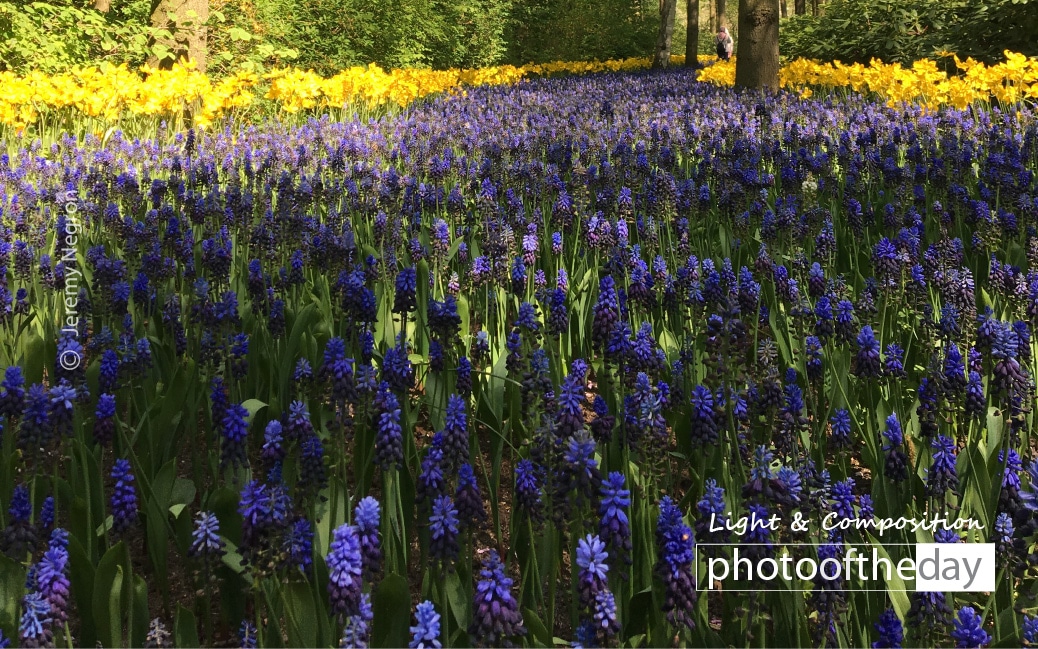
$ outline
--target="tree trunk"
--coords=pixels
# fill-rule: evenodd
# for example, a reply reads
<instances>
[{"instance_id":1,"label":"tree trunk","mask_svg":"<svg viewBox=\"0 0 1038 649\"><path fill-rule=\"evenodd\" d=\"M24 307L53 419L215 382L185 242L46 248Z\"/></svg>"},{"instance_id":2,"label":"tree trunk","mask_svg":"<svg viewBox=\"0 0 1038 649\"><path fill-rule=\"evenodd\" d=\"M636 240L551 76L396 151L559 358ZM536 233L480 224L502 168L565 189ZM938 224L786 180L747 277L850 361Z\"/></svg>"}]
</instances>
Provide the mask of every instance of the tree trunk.
<instances>
[{"instance_id":1,"label":"tree trunk","mask_svg":"<svg viewBox=\"0 0 1038 649\"><path fill-rule=\"evenodd\" d=\"M720 31L721 27L726 26L726 0L716 0L716 5L717 9L716 14L716 23L714 26L714 32Z\"/></svg>"},{"instance_id":2,"label":"tree trunk","mask_svg":"<svg viewBox=\"0 0 1038 649\"><path fill-rule=\"evenodd\" d=\"M660 14L660 24L656 48L652 66L655 70L665 68L669 65L670 53L676 13L676 4L677 0L663 0L662 7Z\"/></svg>"},{"instance_id":3,"label":"tree trunk","mask_svg":"<svg viewBox=\"0 0 1038 649\"><path fill-rule=\"evenodd\" d=\"M794 11L796 15L802 15L806 13L806 0L794 0Z\"/></svg>"},{"instance_id":4,"label":"tree trunk","mask_svg":"<svg viewBox=\"0 0 1038 649\"><path fill-rule=\"evenodd\" d=\"M780 6L781 14L781 18L788 18L788 4L787 0L781 0Z\"/></svg>"},{"instance_id":5,"label":"tree trunk","mask_svg":"<svg viewBox=\"0 0 1038 649\"><path fill-rule=\"evenodd\" d=\"M739 0L739 23L735 85L740 87L777 89L779 68L779 0Z\"/></svg>"},{"instance_id":6,"label":"tree trunk","mask_svg":"<svg viewBox=\"0 0 1038 649\"><path fill-rule=\"evenodd\" d=\"M700 5L700 0L686 0L687 18L686 38L685 61L685 67L698 68L699 21Z\"/></svg>"},{"instance_id":7,"label":"tree trunk","mask_svg":"<svg viewBox=\"0 0 1038 649\"><path fill-rule=\"evenodd\" d=\"M93 8L97 11L103 13L107 13L110 9L110 0L94 0Z\"/></svg>"},{"instance_id":8,"label":"tree trunk","mask_svg":"<svg viewBox=\"0 0 1038 649\"><path fill-rule=\"evenodd\" d=\"M812 13L814 16L818 16L819 12L819 4L818 0L811 0L812 8Z\"/></svg>"},{"instance_id":9,"label":"tree trunk","mask_svg":"<svg viewBox=\"0 0 1038 649\"><path fill-rule=\"evenodd\" d=\"M164 46L170 53L160 60L156 55L149 60L150 65L168 69L178 60L185 58L195 62L198 70L205 72L207 59L207 30L204 23L209 19L209 0L152 0L151 27L168 30L172 34L172 38L157 38L154 44Z\"/></svg>"}]
</instances>

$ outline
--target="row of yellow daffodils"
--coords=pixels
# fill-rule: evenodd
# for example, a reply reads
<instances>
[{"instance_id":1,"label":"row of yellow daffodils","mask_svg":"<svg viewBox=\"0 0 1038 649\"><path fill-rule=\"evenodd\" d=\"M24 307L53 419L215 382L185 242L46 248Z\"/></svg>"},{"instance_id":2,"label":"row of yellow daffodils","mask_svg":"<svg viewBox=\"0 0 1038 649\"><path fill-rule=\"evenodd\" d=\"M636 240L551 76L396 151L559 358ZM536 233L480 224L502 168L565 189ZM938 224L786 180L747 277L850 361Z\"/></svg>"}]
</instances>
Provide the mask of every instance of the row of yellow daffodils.
<instances>
[{"instance_id":1,"label":"row of yellow daffodils","mask_svg":"<svg viewBox=\"0 0 1038 649\"><path fill-rule=\"evenodd\" d=\"M910 68L874 60L868 65L857 64L846 65L840 62L822 63L798 58L780 69L780 86L797 91L808 97L818 90L846 88L858 92L869 92L881 97L891 106L907 103L916 103L932 108L948 105L962 109L974 103L994 100L1003 104L1013 104L1023 99L1038 99L1038 59L1005 51L1006 61L988 66L969 58L964 61L949 53L960 73L950 76L938 68L937 63L930 59L917 60ZM705 69L699 79L720 85L734 85L735 65L734 61L718 63Z\"/></svg>"},{"instance_id":2,"label":"row of yellow daffodils","mask_svg":"<svg viewBox=\"0 0 1038 649\"><path fill-rule=\"evenodd\" d=\"M139 74L125 66L109 65L74 69L62 74L48 75L36 72L23 76L0 71L0 124L21 128L52 115L77 114L112 124L127 116L170 117L191 111L195 126L206 127L225 114L254 105L258 95L288 113L318 108L339 108L353 104L405 106L420 98L469 86L510 84L528 77L642 69L649 67L650 59L634 58L601 62L559 62L519 67L508 65L476 69L429 70L425 69L397 69L386 71L376 65L349 68L329 78L307 71L291 68L277 70L261 76L251 72L242 71L221 80L211 80L191 63L175 65L166 71L143 66Z\"/></svg>"},{"instance_id":3,"label":"row of yellow daffodils","mask_svg":"<svg viewBox=\"0 0 1038 649\"><path fill-rule=\"evenodd\" d=\"M175 66L169 70L157 70L144 66L139 74L126 66L103 65L73 70L63 74L50 75L34 72L23 77L0 71L0 125L23 127L54 114L70 113L113 123L129 115L163 118L183 113L188 108L197 109L196 123L207 126L226 111L251 105L254 99L252 91L260 81L256 74L243 71L214 82L196 70L192 64Z\"/></svg>"},{"instance_id":4,"label":"row of yellow daffodils","mask_svg":"<svg viewBox=\"0 0 1038 649\"><path fill-rule=\"evenodd\" d=\"M144 66L139 72L106 64L55 75L32 73L23 76L0 71L0 124L20 128L52 116L80 115L111 124L130 116L168 118L190 113L196 126L207 127L222 116L256 105L259 97L273 103L273 107L290 113L313 109L338 108L353 104L405 106L419 98L468 86L510 84L529 77L645 69L651 64L647 57L622 60L554 63L453 70L397 69L386 71L375 65L350 68L328 78L301 69L280 69L261 76L245 71L214 81L188 63L164 71ZM1006 51L1006 61L989 66L971 60L954 59L961 73L949 77L930 59L915 62L910 68L873 60L869 65L816 62L799 58L782 67L780 77L782 87L801 91L807 97L814 91L841 88L874 93L892 105L910 101L932 107L947 105L963 108L975 102L995 100L1008 104L1038 97L1038 61ZM700 75L701 80L721 85L734 85L735 62L714 62L712 57L700 57L711 63ZM680 65L685 57L674 56L672 62Z\"/></svg>"}]
</instances>

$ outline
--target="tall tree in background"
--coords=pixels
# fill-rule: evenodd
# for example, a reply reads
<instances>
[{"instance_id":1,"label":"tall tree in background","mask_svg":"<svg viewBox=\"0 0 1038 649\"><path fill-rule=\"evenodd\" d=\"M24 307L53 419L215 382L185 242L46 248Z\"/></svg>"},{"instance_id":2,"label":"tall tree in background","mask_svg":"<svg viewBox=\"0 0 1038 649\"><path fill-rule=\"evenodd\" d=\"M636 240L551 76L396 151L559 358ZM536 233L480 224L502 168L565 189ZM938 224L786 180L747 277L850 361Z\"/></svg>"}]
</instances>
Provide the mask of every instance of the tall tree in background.
<instances>
[{"instance_id":1,"label":"tall tree in background","mask_svg":"<svg viewBox=\"0 0 1038 649\"><path fill-rule=\"evenodd\" d=\"M669 63L670 53L676 13L676 4L677 0L662 0L660 11L660 24L656 47L652 64L653 69L659 69L666 68Z\"/></svg>"},{"instance_id":2,"label":"tall tree in background","mask_svg":"<svg viewBox=\"0 0 1038 649\"><path fill-rule=\"evenodd\" d=\"M788 17L788 4L787 0L781 0L780 4L781 14L782 19Z\"/></svg>"},{"instance_id":3,"label":"tall tree in background","mask_svg":"<svg viewBox=\"0 0 1038 649\"><path fill-rule=\"evenodd\" d=\"M720 31L721 27L725 26L726 16L726 0L716 0L716 23L713 27L713 31L716 32Z\"/></svg>"},{"instance_id":4,"label":"tall tree in background","mask_svg":"<svg viewBox=\"0 0 1038 649\"><path fill-rule=\"evenodd\" d=\"M94 0L93 5L94 9L102 13L107 13L110 9L111 4L110 0Z\"/></svg>"},{"instance_id":5,"label":"tall tree in background","mask_svg":"<svg viewBox=\"0 0 1038 649\"><path fill-rule=\"evenodd\" d=\"M779 0L739 0L739 23L735 85L741 87L777 89L779 68Z\"/></svg>"},{"instance_id":6,"label":"tall tree in background","mask_svg":"<svg viewBox=\"0 0 1038 649\"><path fill-rule=\"evenodd\" d=\"M700 0L686 0L686 10L687 16L685 58L685 67L698 68L699 21L700 5Z\"/></svg>"},{"instance_id":7,"label":"tall tree in background","mask_svg":"<svg viewBox=\"0 0 1038 649\"><path fill-rule=\"evenodd\" d=\"M802 15L806 13L806 0L794 0L794 11L796 15Z\"/></svg>"},{"instance_id":8,"label":"tall tree in background","mask_svg":"<svg viewBox=\"0 0 1038 649\"><path fill-rule=\"evenodd\" d=\"M169 38L156 38L155 46L164 46L169 55L154 57L150 64L168 68L176 61L183 57L195 62L200 71L205 71L207 58L207 29L205 24L209 17L209 0L152 0L150 16L152 27L166 30L173 36Z\"/></svg>"}]
</instances>

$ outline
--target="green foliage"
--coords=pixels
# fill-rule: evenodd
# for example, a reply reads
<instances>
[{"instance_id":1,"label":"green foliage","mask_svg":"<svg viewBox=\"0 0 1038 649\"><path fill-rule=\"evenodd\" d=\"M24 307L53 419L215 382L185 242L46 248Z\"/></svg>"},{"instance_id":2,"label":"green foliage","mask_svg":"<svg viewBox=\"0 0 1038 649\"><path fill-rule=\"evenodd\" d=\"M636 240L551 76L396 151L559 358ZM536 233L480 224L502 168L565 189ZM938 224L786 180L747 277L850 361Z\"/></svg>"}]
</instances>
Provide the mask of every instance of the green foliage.
<instances>
[{"instance_id":1,"label":"green foliage","mask_svg":"<svg viewBox=\"0 0 1038 649\"><path fill-rule=\"evenodd\" d=\"M1038 0L855 0L832 0L820 16L795 16L783 21L780 31L780 48L783 56L789 58L804 57L816 59L866 63L874 57L888 62L910 63L920 58L929 57L940 51L951 51L963 58L969 56L990 63L1002 60L1006 49L1030 55L1038 54Z\"/></svg>"},{"instance_id":2,"label":"green foliage","mask_svg":"<svg viewBox=\"0 0 1038 649\"><path fill-rule=\"evenodd\" d=\"M209 24L209 71L217 77L241 67L261 72L273 66L295 65L329 75L349 66L376 63L385 67L478 67L496 64L620 58L651 55L658 23L658 3L641 0L212 0ZM830 0L821 16L791 16L779 30L783 56L867 63L871 58L906 63L946 50L988 62L1000 61L1006 49L1033 55L1038 54L1038 0ZM154 44L155 36L169 36L150 27L150 0L115 0L108 14L95 11L85 2L54 0L25 3L18 0L0 0L0 70L59 72L72 66L108 62L135 66L162 56L161 45ZM713 53L713 30L706 10L700 28L700 53ZM678 20L672 51L684 52L684 20ZM738 2L728 2L729 23L735 27Z\"/></svg>"},{"instance_id":3,"label":"green foliage","mask_svg":"<svg viewBox=\"0 0 1038 649\"><path fill-rule=\"evenodd\" d=\"M106 15L91 9L85 9L57 2L24 2L4 0L0 2L0 69L15 70L37 69L46 72L55 72L77 65L95 65L101 62L140 64L149 56L150 29L146 20L119 12Z\"/></svg>"},{"instance_id":4,"label":"green foliage","mask_svg":"<svg viewBox=\"0 0 1038 649\"><path fill-rule=\"evenodd\" d=\"M954 5L959 18L950 25L948 42L959 44L959 50L948 44L947 49L958 52L960 57L969 56L988 62L1001 61L1005 49L1031 56L1038 55L1038 0L988 0L984 2L957 0Z\"/></svg>"},{"instance_id":5,"label":"green foliage","mask_svg":"<svg viewBox=\"0 0 1038 649\"><path fill-rule=\"evenodd\" d=\"M244 0L233 3L247 10L235 12L234 25L254 33L278 55L305 42L306 48L300 48L293 64L328 75L350 66L376 63L385 67L477 67L499 63L505 50L504 31L510 0L463 0L459 2L434 0L259 0L253 5ZM235 54L234 59L248 58L249 43L238 43L225 49Z\"/></svg>"},{"instance_id":6,"label":"green foliage","mask_svg":"<svg viewBox=\"0 0 1038 649\"><path fill-rule=\"evenodd\" d=\"M209 23L209 72L218 76L242 67L262 72L268 67L292 64L330 75L348 66L376 63L386 67L480 67L501 62L507 50L505 35L511 0L345 0L232 0L223 3L213 0ZM0 0L0 68L22 72L32 69L52 73L74 66L107 62L137 66L152 58L163 59L163 47L153 44L154 36L171 36L150 27L150 6L147 0L115 1L107 14L57 0L24 5L14 0Z\"/></svg>"},{"instance_id":7,"label":"green foliage","mask_svg":"<svg viewBox=\"0 0 1038 649\"><path fill-rule=\"evenodd\" d=\"M583 60L621 58L650 55L654 46L659 18L658 3L639 0L524 0L514 4L510 27L508 61L515 64L536 63L560 60Z\"/></svg>"},{"instance_id":8,"label":"green foliage","mask_svg":"<svg viewBox=\"0 0 1038 649\"><path fill-rule=\"evenodd\" d=\"M328 75L350 66L375 63L385 67L480 67L507 62L514 63L621 58L650 55L658 25L658 6L643 0L355 0L212 0L208 24L209 72L217 77L242 67L260 72L272 66L294 65ZM0 69L57 72L76 65L90 65L104 61L135 66L163 58L169 53L162 44L174 36L149 26L151 9L149 0L115 0L109 13L101 13L76 0L49 0L22 5L18 0L0 0ZM677 29L675 45L683 48L684 29ZM708 28L702 38L711 37Z\"/></svg>"},{"instance_id":9,"label":"green foliage","mask_svg":"<svg viewBox=\"0 0 1038 649\"><path fill-rule=\"evenodd\" d=\"M174 39L176 30L194 28L191 15L169 29L154 29L150 24L150 4L149 0L115 1L107 14L59 1L21 4L7 0L0 0L0 69L18 71L37 70L49 73L59 72L74 66L96 65L103 62L138 66L150 60L161 60L170 54L168 48L155 40ZM262 71L265 66L283 64L290 61L298 54L286 45L266 39L253 31L257 24L244 18L244 14L236 10L225 13L215 9L208 20L210 57L209 68L216 76L241 67Z\"/></svg>"},{"instance_id":10,"label":"green foliage","mask_svg":"<svg viewBox=\"0 0 1038 649\"><path fill-rule=\"evenodd\" d=\"M267 68L293 64L299 56L299 50L289 46L287 39L279 37L277 33L273 34L263 33L263 25L259 23L249 14L234 8L210 12L208 38L209 58L207 72L213 76L220 76L238 69L248 69L262 74Z\"/></svg>"},{"instance_id":11,"label":"green foliage","mask_svg":"<svg viewBox=\"0 0 1038 649\"><path fill-rule=\"evenodd\" d=\"M456 2L442 2L443 28L437 36L431 39L431 51L430 62L433 67L481 67L499 63L506 52L505 28L511 3L501 0L460 0Z\"/></svg>"}]
</instances>

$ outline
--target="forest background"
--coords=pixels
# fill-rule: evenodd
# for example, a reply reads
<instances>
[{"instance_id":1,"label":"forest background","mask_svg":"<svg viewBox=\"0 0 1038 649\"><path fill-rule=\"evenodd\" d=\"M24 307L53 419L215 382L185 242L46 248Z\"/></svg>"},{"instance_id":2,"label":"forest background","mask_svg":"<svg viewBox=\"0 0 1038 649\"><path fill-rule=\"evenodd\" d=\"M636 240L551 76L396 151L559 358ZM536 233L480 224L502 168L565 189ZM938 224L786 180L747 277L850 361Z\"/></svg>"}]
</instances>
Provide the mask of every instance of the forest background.
<instances>
[{"instance_id":1,"label":"forest background","mask_svg":"<svg viewBox=\"0 0 1038 649\"><path fill-rule=\"evenodd\" d=\"M258 71L288 65L330 74L351 66L375 63L384 67L481 67L490 65L612 59L652 55L660 23L660 0L52 0L44 2L0 0L0 70L56 72L79 64L172 64L175 44L182 32L207 32L205 64L213 77L244 67ZM993 63L1006 49L1029 55L1038 55L1038 0L779 0L783 17L780 32L782 58L806 57L816 59L867 62L872 58L905 63L946 51ZM724 23L738 40L738 0L678 0L672 53L684 54L688 13L699 5L699 53L712 53L713 33Z\"/></svg>"}]
</instances>

